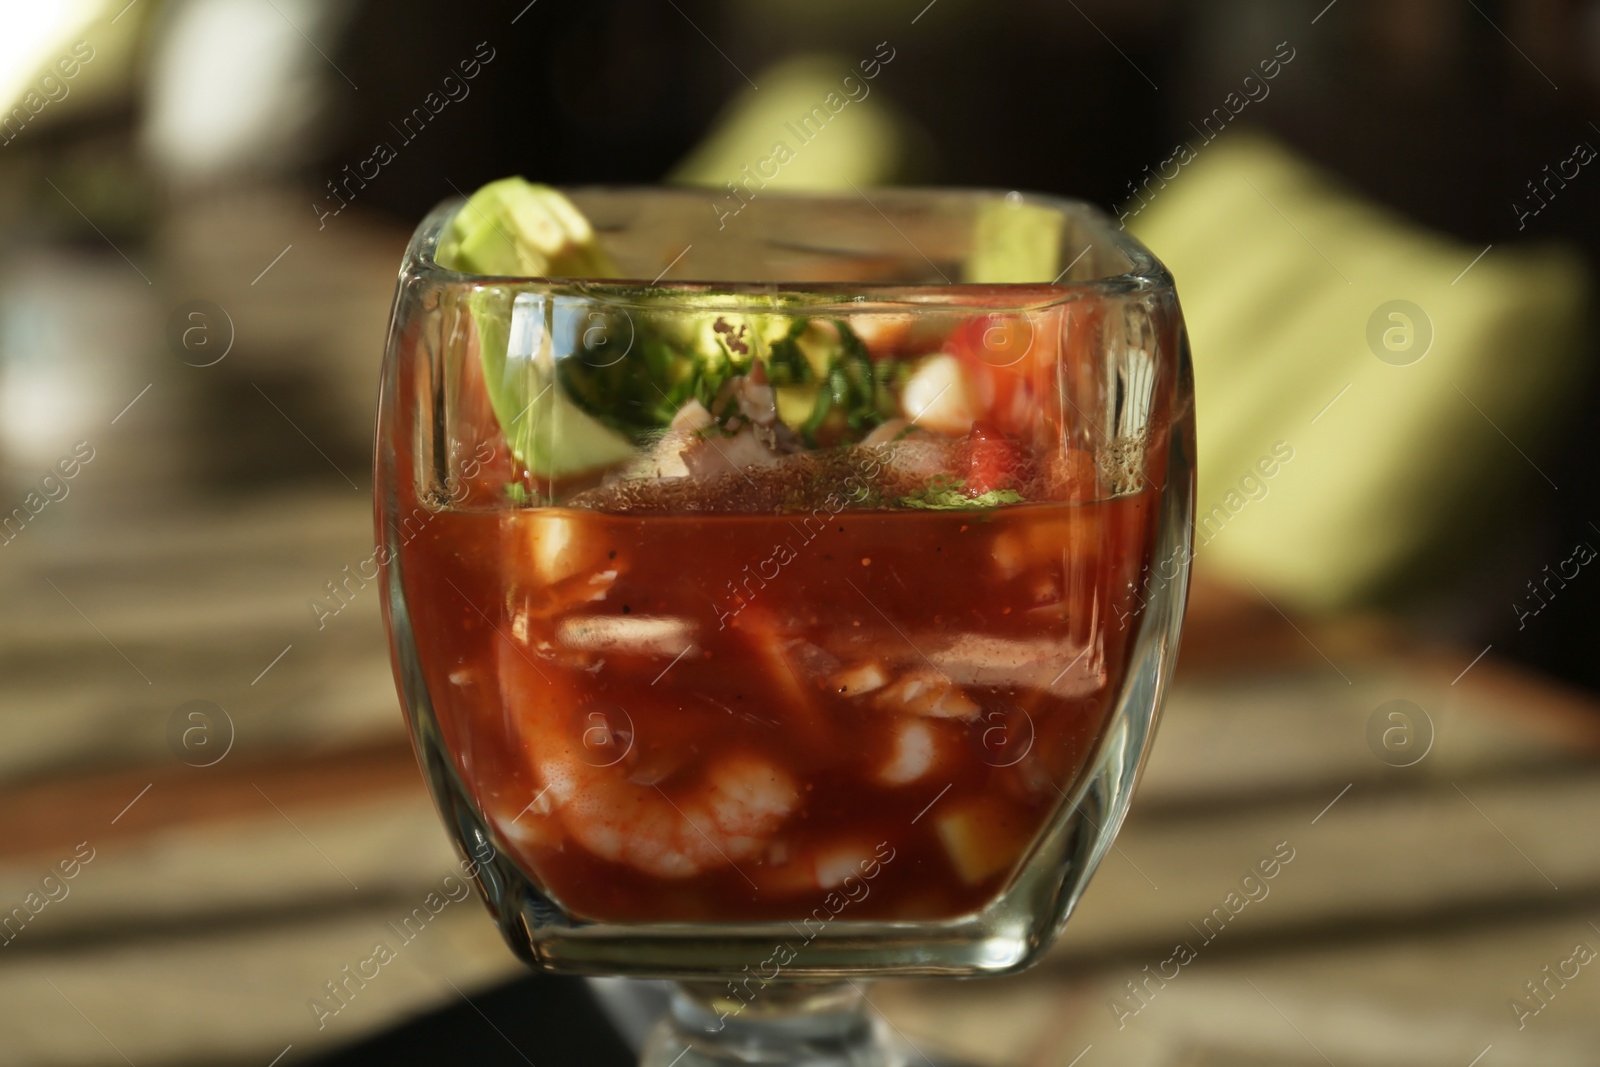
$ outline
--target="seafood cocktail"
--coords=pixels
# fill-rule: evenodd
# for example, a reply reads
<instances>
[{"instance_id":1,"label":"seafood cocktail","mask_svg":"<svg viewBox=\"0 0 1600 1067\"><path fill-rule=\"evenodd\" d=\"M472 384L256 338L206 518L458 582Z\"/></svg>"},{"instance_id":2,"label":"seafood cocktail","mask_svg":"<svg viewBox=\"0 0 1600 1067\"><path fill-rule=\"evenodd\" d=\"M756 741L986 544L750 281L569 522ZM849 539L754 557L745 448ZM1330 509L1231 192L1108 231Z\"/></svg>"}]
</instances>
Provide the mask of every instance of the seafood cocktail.
<instances>
[{"instance_id":1,"label":"seafood cocktail","mask_svg":"<svg viewBox=\"0 0 1600 1067\"><path fill-rule=\"evenodd\" d=\"M378 423L378 523L396 668L421 759L454 837L478 862L479 888L515 950L552 970L700 978L697 1005L736 1017L761 994L853 974L992 974L1025 966L1047 947L1121 821L1171 662L1187 577L1192 438L1186 347L1170 279L1145 252L1083 205L975 192L754 200L733 224L714 218L689 191L581 190L570 196L511 179L436 211L420 228L403 269Z\"/></svg>"}]
</instances>

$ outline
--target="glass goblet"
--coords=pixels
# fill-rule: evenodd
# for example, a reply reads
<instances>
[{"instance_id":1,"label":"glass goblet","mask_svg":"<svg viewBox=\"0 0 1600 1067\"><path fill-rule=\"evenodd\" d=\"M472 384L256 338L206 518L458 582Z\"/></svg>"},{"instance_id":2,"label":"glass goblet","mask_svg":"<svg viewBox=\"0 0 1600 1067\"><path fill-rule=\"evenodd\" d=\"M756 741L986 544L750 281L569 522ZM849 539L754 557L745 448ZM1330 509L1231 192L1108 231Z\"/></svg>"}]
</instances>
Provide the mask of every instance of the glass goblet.
<instances>
[{"instance_id":1,"label":"glass goblet","mask_svg":"<svg viewBox=\"0 0 1600 1067\"><path fill-rule=\"evenodd\" d=\"M374 473L384 608L401 699L420 762L446 826L506 942L531 966L556 972L677 979L673 1006L646 1044L645 1064L890 1064L921 1060L867 1011L860 980L876 976L981 976L1015 972L1037 961L1056 938L1123 820L1174 662L1187 585L1193 498L1192 388L1186 339L1171 276L1146 250L1084 203L974 191L902 190L865 195L752 197L733 215L711 193L601 187L570 191L621 278L472 277L442 267L434 256L462 201L444 203L421 223L403 260L382 378Z\"/></svg>"}]
</instances>

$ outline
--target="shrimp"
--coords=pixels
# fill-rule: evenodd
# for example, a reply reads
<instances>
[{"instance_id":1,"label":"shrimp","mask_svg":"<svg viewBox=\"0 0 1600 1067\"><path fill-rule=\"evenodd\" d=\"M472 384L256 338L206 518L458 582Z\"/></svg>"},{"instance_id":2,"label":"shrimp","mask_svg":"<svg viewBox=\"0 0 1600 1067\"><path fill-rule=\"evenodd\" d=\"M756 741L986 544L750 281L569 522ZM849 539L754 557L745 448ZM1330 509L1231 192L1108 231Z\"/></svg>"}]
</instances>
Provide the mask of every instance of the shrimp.
<instances>
[{"instance_id":1,"label":"shrimp","mask_svg":"<svg viewBox=\"0 0 1600 1067\"><path fill-rule=\"evenodd\" d=\"M681 880L758 855L800 805L801 793L793 776L776 764L752 752L736 751L716 756L705 770L669 787L637 781L630 774L631 726L624 735L602 717L578 716L560 706L562 694L545 682L514 645L501 641L499 668L503 697L517 719L540 789L539 804L563 829L568 839L596 856L657 877Z\"/></svg>"},{"instance_id":2,"label":"shrimp","mask_svg":"<svg viewBox=\"0 0 1600 1067\"><path fill-rule=\"evenodd\" d=\"M868 839L844 839L826 841L776 842L767 850L763 863L751 869L762 891L776 895L809 897L814 901L818 890L828 891L847 886L852 876L858 884L875 878L882 864L893 858L893 850L885 857L880 849L887 847L886 841L875 848ZM866 893L857 896L852 888L847 895L853 900L861 899Z\"/></svg>"}]
</instances>

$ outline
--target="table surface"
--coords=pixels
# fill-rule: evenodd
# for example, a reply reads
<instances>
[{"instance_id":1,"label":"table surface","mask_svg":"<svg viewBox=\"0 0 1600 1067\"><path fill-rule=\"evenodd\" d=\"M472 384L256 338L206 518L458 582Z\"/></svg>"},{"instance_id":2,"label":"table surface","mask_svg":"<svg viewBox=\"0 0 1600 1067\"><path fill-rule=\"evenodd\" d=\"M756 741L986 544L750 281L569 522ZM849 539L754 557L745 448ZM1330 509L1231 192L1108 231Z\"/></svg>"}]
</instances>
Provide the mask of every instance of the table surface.
<instances>
[{"instance_id":1,"label":"table surface","mask_svg":"<svg viewBox=\"0 0 1600 1067\"><path fill-rule=\"evenodd\" d=\"M228 286L163 282L167 297L222 291L242 346L212 373L232 400L195 433L195 370L162 356L120 359L138 330L159 334L164 309L118 261L62 266L74 292L103 277L96 309L126 305L117 315L62 320L90 336L104 402L83 431L98 451L72 490L1 549L0 679L0 916L32 899L37 910L0 949L0 1065L285 1065L312 1058L505 982L519 970L475 900L449 906L338 1014L319 1019L308 1003L427 895L455 865L401 729L373 585L350 585L349 605L320 623L308 604L371 553L369 483L358 456L365 427L338 398L371 398L370 364L296 392L285 367L318 365L330 338L380 336L402 233L294 232L302 207L241 212L236 204L172 228L159 278L231 277ZM872 1003L917 1044L981 1064L1012 1065L1591 1065L1600 1042L1600 972L1580 963L1600 945L1600 706L1471 648L1428 647L1378 618L1288 619L1259 594L1207 581L1203 553L1177 680L1132 814L1055 951L1025 976L977 982L886 982L872 987ZM228 713L207 768L180 762L171 743L188 700L211 700ZM1260 860L1282 846L1294 859L1213 937L1199 929ZM1417 733L1388 736L1396 752L1426 753L1409 766L1382 744L1391 700L1415 705ZM296 464L294 477L235 485L261 456ZM1195 956L1165 983L1148 980L1183 942ZM295 246L257 285L249 281L289 241ZM42 881L77 857L70 881ZM268 217L254 232L224 226ZM326 427L356 426L340 443Z\"/></svg>"}]
</instances>

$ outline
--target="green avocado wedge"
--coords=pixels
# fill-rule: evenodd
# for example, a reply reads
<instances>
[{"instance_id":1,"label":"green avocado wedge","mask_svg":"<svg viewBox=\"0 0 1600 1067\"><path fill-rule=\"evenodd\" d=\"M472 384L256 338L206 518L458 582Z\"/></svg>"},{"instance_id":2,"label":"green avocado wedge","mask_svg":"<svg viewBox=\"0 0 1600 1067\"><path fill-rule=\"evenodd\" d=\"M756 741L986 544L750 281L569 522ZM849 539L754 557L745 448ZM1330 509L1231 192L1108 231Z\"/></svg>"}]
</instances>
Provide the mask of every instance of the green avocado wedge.
<instances>
[{"instance_id":1,"label":"green avocado wedge","mask_svg":"<svg viewBox=\"0 0 1600 1067\"><path fill-rule=\"evenodd\" d=\"M555 479L609 466L634 456L633 443L577 407L556 382L551 323L551 298L533 291L521 295L506 285L485 285L471 291L466 304L477 332L484 387L503 436L518 462L534 477ZM515 177L489 183L473 194L456 213L434 256L439 265L462 273L524 277L614 278L617 270L599 246L589 223L560 191Z\"/></svg>"},{"instance_id":2,"label":"green avocado wedge","mask_svg":"<svg viewBox=\"0 0 1600 1067\"><path fill-rule=\"evenodd\" d=\"M517 294L505 287L484 287L471 292L467 305L478 331L484 385L497 422L514 457L533 477L557 479L618 464L635 456L633 442L577 407L557 381L551 341L550 300L536 294Z\"/></svg>"},{"instance_id":3,"label":"green avocado wedge","mask_svg":"<svg viewBox=\"0 0 1600 1067\"><path fill-rule=\"evenodd\" d=\"M964 266L962 279L965 284L1046 283L1056 277L1065 217L1058 211L1013 195L985 202L979 209L974 224L973 247Z\"/></svg>"},{"instance_id":4,"label":"green avocado wedge","mask_svg":"<svg viewBox=\"0 0 1600 1067\"><path fill-rule=\"evenodd\" d=\"M617 276L616 268L597 243L592 227L580 211L558 189L513 177L490 182L472 194L457 212L447 232L441 237L435 258L441 265L463 273L525 277L608 278Z\"/></svg>"}]
</instances>

